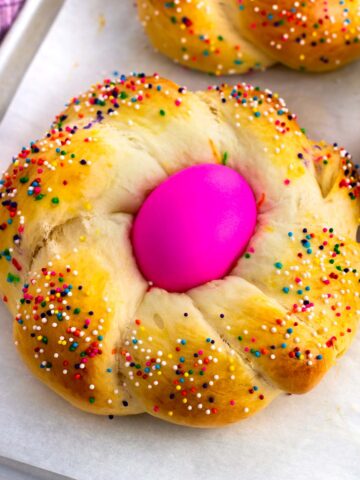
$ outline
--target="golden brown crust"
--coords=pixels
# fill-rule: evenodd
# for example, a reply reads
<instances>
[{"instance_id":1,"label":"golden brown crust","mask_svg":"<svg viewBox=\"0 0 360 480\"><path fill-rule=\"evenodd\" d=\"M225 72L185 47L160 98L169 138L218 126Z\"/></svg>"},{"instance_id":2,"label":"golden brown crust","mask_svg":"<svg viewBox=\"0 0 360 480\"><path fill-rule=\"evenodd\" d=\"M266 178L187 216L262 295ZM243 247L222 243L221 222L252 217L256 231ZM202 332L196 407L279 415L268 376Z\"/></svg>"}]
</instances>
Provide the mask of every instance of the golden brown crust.
<instances>
[{"instance_id":1,"label":"golden brown crust","mask_svg":"<svg viewBox=\"0 0 360 480\"><path fill-rule=\"evenodd\" d=\"M304 2L289 0L270 1L264 0L229 0L223 3L218 0L168 2L164 0L139 0L138 5L139 16L151 41L157 49L177 62L192 68L216 75L238 73L243 73L253 69L263 69L275 63L280 62L294 69L321 72L336 69L360 57L360 5L358 0L331 1L325 2L311 0Z\"/></svg>"},{"instance_id":2,"label":"golden brown crust","mask_svg":"<svg viewBox=\"0 0 360 480\"><path fill-rule=\"evenodd\" d=\"M195 307L187 295L173 294L154 288L149 291L136 314L136 318L131 327L124 345L122 366L122 370L129 380L134 395L143 401L148 412L156 416L175 423L204 427L220 426L246 418L263 408L281 392L272 386L252 369L219 334L216 330L209 325L208 316Z\"/></svg>"},{"instance_id":3,"label":"golden brown crust","mask_svg":"<svg viewBox=\"0 0 360 480\"><path fill-rule=\"evenodd\" d=\"M120 241L122 236L128 238L131 219L118 217L116 222L105 223L94 220L83 222L75 221L65 226L35 258L28 278L22 290L14 325L14 334L17 347L23 358L34 374L54 390L77 407L93 413L122 415L141 412L142 408L129 392L119 369L119 362L121 347L121 331L132 308L132 301L136 305L147 287L138 274L134 265L131 266L131 282L140 284L130 297L125 298L124 285L121 273L117 274L110 263L118 263L117 254L108 255L104 249L104 236L115 237ZM131 252L124 248L120 260L123 265L131 258Z\"/></svg>"},{"instance_id":4,"label":"golden brown crust","mask_svg":"<svg viewBox=\"0 0 360 480\"><path fill-rule=\"evenodd\" d=\"M297 313L284 307L247 282L237 277L230 277L211 284L211 305L208 301L209 292L204 287L195 289L190 294L198 308L204 313L207 319L219 332L253 368L274 385L289 393L304 393L314 387L333 364L336 357L335 351L326 347L325 343L312 326L303 321Z\"/></svg>"},{"instance_id":5,"label":"golden brown crust","mask_svg":"<svg viewBox=\"0 0 360 480\"><path fill-rule=\"evenodd\" d=\"M3 177L0 211L0 289L17 321L14 328L19 351L35 375L73 404L85 410L100 414L148 413L176 423L206 427L222 425L245 418L264 407L282 392L303 393L314 387L339 356L347 350L354 336L360 312L359 277L359 246L354 242L360 213L358 172L344 148L309 141L279 95L247 84L212 87L205 92L192 93L168 80L141 75L96 83L88 92L71 100L64 113L58 116L46 137L20 153ZM198 163L222 163L244 175L254 192L258 206L258 221L255 234L231 275L180 295L151 288L142 277L133 258L130 237L131 220L148 193L171 174Z\"/></svg>"},{"instance_id":6,"label":"golden brown crust","mask_svg":"<svg viewBox=\"0 0 360 480\"><path fill-rule=\"evenodd\" d=\"M115 323L112 312L115 306L104 301L106 286L110 281L108 272L96 260L92 258L92 273L96 272L94 280L90 282L85 278L87 257L86 252L78 252L76 256L76 274L71 267L75 256L69 255L44 267L30 279L30 287L25 287L15 325L15 339L20 353L33 372L49 386L81 409L101 413L119 413L121 402L128 400L126 392L121 391L120 399L115 392L119 387L116 378L117 372L116 357L117 345L107 338ZM105 388L99 388L99 379Z\"/></svg>"},{"instance_id":7,"label":"golden brown crust","mask_svg":"<svg viewBox=\"0 0 360 480\"><path fill-rule=\"evenodd\" d=\"M293 0L280 0L276 1L260 0L245 0L242 4L244 8L240 16L240 20L245 36L255 43L259 48L278 61L294 69L318 72L323 72L336 69L360 57L360 4L358 0L330 1L325 2L310 0L303 2L297 2Z\"/></svg>"}]
</instances>

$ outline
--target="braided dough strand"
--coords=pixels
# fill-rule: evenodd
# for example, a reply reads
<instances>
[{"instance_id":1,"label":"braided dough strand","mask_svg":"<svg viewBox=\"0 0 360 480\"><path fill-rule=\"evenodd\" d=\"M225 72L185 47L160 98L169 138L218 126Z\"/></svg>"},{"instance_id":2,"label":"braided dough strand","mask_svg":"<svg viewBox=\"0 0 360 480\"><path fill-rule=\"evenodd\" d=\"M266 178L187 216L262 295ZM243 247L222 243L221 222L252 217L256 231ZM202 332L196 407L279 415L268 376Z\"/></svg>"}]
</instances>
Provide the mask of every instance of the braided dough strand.
<instances>
[{"instance_id":1,"label":"braided dough strand","mask_svg":"<svg viewBox=\"0 0 360 480\"><path fill-rule=\"evenodd\" d=\"M278 62L298 70L321 72L334 70L360 57L360 4L358 0L332 0L326 1L310 0L303 2L292 0L280 0L276 1L260 0L177 0L173 2L162 0L139 0L138 5L139 16L144 28L155 48L175 61L188 67L216 75L242 73L252 70L262 70Z\"/></svg>"}]
</instances>

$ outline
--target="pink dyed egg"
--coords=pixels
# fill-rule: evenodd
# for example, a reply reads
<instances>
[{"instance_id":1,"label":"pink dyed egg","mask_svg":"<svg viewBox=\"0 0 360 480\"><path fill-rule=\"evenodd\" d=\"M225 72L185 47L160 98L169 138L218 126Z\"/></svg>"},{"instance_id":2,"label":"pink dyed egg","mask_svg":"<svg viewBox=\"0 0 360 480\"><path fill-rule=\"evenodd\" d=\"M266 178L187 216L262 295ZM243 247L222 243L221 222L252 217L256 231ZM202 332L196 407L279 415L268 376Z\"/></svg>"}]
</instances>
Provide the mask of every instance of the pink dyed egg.
<instances>
[{"instance_id":1,"label":"pink dyed egg","mask_svg":"<svg viewBox=\"0 0 360 480\"><path fill-rule=\"evenodd\" d=\"M191 167L174 174L156 188L147 198L140 209L135 219L132 231L132 243L138 265L145 278L156 286L171 292L182 292L215 279L219 279L228 274L246 247L254 231L256 223L256 204L252 190L242 176L227 166L211 164L204 164Z\"/></svg>"}]
</instances>

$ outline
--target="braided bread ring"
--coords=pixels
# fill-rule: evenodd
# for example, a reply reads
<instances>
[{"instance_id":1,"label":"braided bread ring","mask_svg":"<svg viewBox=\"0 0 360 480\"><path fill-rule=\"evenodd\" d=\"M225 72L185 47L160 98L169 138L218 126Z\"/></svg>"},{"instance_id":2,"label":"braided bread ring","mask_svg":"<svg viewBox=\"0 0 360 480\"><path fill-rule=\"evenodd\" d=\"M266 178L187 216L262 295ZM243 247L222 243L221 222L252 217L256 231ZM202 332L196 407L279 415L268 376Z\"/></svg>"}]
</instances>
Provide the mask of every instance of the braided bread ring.
<instances>
[{"instance_id":1,"label":"braided bread ring","mask_svg":"<svg viewBox=\"0 0 360 480\"><path fill-rule=\"evenodd\" d=\"M22 150L2 179L0 285L4 300L14 317L15 342L25 362L37 377L75 406L92 413L122 415L146 412L176 423L200 427L218 426L245 418L264 407L282 392L303 393L313 388L341 354L347 350L353 338L360 311L359 286L359 248L355 240L360 210L358 173L345 149L310 141L278 95L245 84L210 88L205 92L191 93L166 79L141 75L96 83L86 94L73 98L43 139ZM228 167L240 172L252 188L258 204L258 225L247 249L230 275L180 294L150 287L138 270L131 248L130 231L133 218L150 191L175 172L200 163L222 163L226 157Z\"/></svg>"},{"instance_id":2,"label":"braided bread ring","mask_svg":"<svg viewBox=\"0 0 360 480\"><path fill-rule=\"evenodd\" d=\"M360 57L360 2L356 0L332 0L326 1L310 0L303 2L292 0L281 0L270 2L266 0L177 0L173 1L157 0L139 0L138 5L139 16L149 37L156 49L179 63L188 67L216 75L242 73L252 70L264 69L276 63L281 63L295 69L322 72L336 69Z\"/></svg>"}]
</instances>

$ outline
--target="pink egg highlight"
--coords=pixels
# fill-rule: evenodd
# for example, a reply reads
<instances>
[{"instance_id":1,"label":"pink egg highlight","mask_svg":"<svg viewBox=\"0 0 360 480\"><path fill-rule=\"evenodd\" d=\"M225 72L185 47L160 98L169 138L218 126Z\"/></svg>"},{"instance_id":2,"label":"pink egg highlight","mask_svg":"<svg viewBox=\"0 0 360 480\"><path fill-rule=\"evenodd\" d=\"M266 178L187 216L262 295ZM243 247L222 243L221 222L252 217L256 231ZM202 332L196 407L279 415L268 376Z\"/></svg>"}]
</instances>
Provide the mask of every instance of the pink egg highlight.
<instances>
[{"instance_id":1,"label":"pink egg highlight","mask_svg":"<svg viewBox=\"0 0 360 480\"><path fill-rule=\"evenodd\" d=\"M244 251L255 229L257 214L255 198L249 185L239 173L224 165L204 164L187 168L171 176L151 192L141 207L135 219L132 231L132 243L136 259L143 276L155 286L171 292L183 292L212 280L220 279L228 274Z\"/></svg>"}]
</instances>

